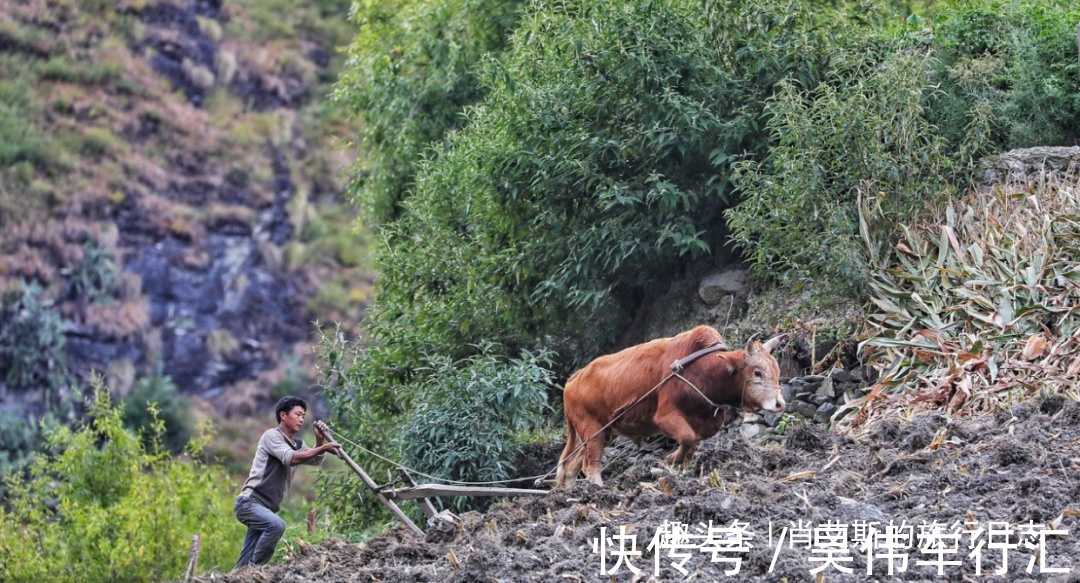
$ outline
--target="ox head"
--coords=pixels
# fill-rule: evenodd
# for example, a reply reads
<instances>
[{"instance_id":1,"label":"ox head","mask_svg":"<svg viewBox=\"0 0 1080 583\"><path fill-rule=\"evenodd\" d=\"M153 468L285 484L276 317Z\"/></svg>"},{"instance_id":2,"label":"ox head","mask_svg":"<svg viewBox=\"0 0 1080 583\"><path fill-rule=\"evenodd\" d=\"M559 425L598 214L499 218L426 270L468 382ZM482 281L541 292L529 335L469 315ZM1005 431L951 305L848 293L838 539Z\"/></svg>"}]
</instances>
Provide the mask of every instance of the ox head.
<instances>
[{"instance_id":1,"label":"ox head","mask_svg":"<svg viewBox=\"0 0 1080 583\"><path fill-rule=\"evenodd\" d=\"M741 371L742 393L742 409L753 413L760 410L776 413L785 411L785 404L779 380L779 365L771 353L783 338L782 334L763 343L751 338L747 343L745 349L745 363Z\"/></svg>"}]
</instances>

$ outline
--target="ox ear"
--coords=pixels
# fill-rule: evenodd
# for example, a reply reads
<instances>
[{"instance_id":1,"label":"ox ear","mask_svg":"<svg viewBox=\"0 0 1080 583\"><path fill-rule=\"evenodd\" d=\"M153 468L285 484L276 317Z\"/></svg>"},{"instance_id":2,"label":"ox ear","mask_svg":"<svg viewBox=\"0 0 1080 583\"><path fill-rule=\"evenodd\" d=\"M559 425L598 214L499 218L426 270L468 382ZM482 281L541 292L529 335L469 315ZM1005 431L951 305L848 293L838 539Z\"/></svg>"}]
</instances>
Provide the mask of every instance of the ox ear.
<instances>
[{"instance_id":1,"label":"ox ear","mask_svg":"<svg viewBox=\"0 0 1080 583\"><path fill-rule=\"evenodd\" d=\"M766 352L769 353L773 352L784 338L786 337L786 334L782 334L772 338L767 341L762 345Z\"/></svg>"},{"instance_id":2,"label":"ox ear","mask_svg":"<svg viewBox=\"0 0 1080 583\"><path fill-rule=\"evenodd\" d=\"M715 355L722 361L724 369L723 374L732 374L736 369L735 365L726 357L722 354L718 353Z\"/></svg>"}]
</instances>

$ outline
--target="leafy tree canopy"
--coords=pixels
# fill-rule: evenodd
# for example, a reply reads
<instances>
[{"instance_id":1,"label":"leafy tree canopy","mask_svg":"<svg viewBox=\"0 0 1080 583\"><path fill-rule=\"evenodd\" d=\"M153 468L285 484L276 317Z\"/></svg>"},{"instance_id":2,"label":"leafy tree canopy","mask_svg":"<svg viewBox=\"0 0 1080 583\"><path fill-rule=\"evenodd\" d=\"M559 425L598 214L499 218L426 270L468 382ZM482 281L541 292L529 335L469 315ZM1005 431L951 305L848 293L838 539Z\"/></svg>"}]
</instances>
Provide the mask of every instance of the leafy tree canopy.
<instances>
[{"instance_id":1,"label":"leafy tree canopy","mask_svg":"<svg viewBox=\"0 0 1080 583\"><path fill-rule=\"evenodd\" d=\"M432 144L463 123L461 109L481 99L485 93L476 78L475 66L484 54L501 49L517 17L521 0L361 0L354 3L352 15L360 30L349 49L348 63L338 82L334 96L363 119L359 141L365 153L354 168L356 176L351 189L370 220L377 223L394 219L400 212L399 205L412 189L417 166Z\"/></svg>"}]
</instances>

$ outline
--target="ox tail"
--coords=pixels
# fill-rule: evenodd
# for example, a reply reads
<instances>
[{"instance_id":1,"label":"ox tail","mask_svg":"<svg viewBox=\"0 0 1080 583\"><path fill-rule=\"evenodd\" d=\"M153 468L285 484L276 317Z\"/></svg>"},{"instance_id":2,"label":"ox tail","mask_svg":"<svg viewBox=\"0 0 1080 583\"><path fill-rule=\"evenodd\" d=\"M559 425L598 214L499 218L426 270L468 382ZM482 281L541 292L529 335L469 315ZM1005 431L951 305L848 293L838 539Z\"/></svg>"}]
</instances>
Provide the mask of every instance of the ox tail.
<instances>
[{"instance_id":1,"label":"ox tail","mask_svg":"<svg viewBox=\"0 0 1080 583\"><path fill-rule=\"evenodd\" d=\"M581 452L575 451L578 447L577 441L577 435L569 416L564 416L567 428L566 433L566 444L562 453L557 467L555 488L560 488L573 483L580 469L580 463L575 463L576 460L580 459Z\"/></svg>"}]
</instances>

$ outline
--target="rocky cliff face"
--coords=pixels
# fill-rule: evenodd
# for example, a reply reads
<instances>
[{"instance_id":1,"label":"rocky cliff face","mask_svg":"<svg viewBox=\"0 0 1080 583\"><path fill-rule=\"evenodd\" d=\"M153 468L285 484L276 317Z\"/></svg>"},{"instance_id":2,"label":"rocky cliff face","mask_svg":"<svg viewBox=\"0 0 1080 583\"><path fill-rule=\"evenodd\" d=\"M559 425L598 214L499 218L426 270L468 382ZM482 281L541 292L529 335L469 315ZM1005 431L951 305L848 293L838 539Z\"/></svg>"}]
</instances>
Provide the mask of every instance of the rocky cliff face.
<instances>
[{"instance_id":1,"label":"rocky cliff face","mask_svg":"<svg viewBox=\"0 0 1080 583\"><path fill-rule=\"evenodd\" d=\"M352 214L342 200L342 172L352 155L322 141L327 134L347 134L342 115L328 111L324 98L335 64L330 57L348 29L346 15L325 13L343 2L317 2L288 14L267 14L261 3L240 1L226 5L219 0L133 1L98 7L0 1L0 68L12 70L29 56L30 70L16 78L43 107L26 106L52 144L64 145L63 135L80 138L61 165L51 158L15 160L3 176L34 203L20 206L0 195L0 291L33 282L41 286L43 298L62 316L67 368L77 380L99 370L122 396L137 377L161 370L183 391L215 399L228 412L245 413L285 375L285 363L305 355L313 319L334 319L334 310L362 309L363 292L370 280L349 250L360 242L346 233ZM0 407L40 403L39 387L18 386L1 374ZM310 301L330 281L345 291L346 300L331 305ZM71 274L100 270L101 288L91 295ZM96 266L86 267L90 251L105 258ZM109 72L98 77L78 73L95 67ZM266 30L276 17L280 31ZM305 24L291 30L290 18ZM47 74L64 66L70 72Z\"/></svg>"}]
</instances>

